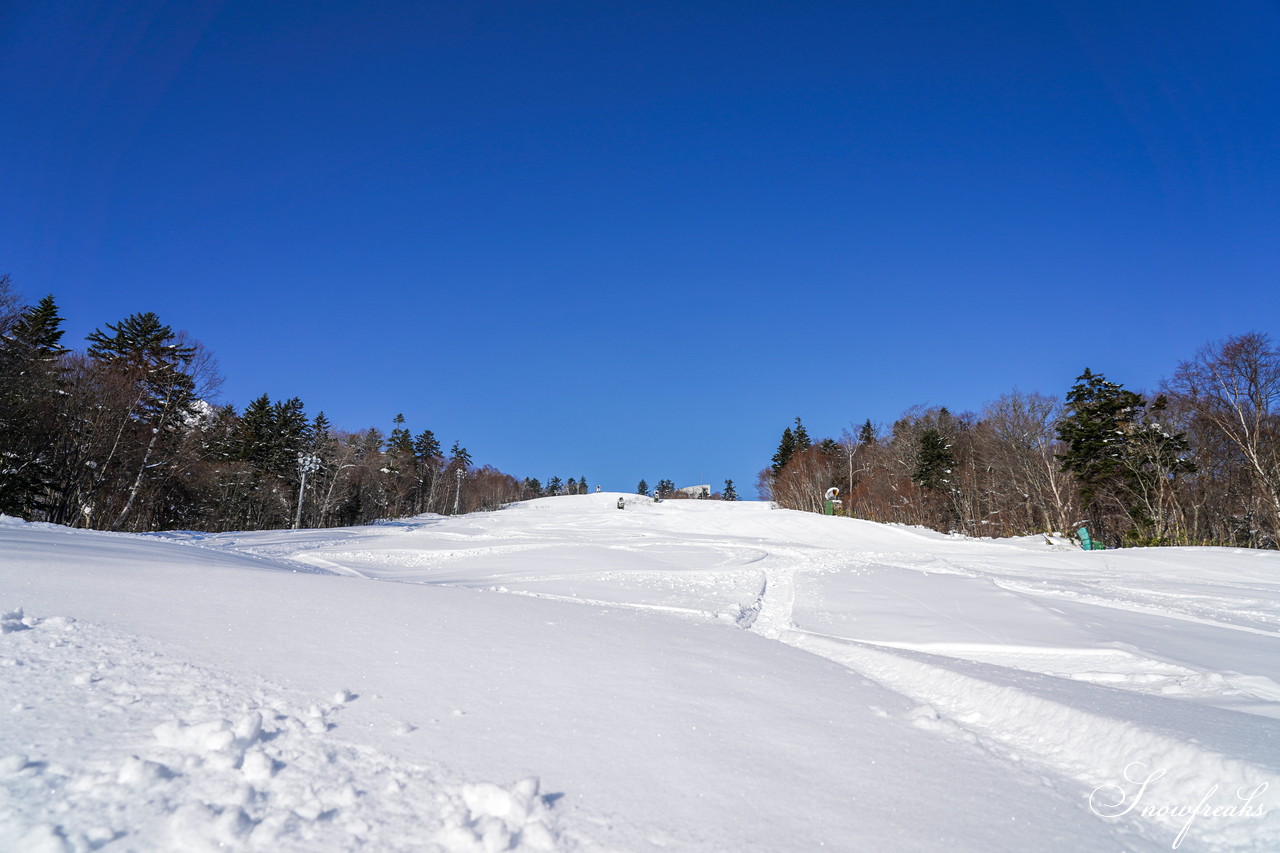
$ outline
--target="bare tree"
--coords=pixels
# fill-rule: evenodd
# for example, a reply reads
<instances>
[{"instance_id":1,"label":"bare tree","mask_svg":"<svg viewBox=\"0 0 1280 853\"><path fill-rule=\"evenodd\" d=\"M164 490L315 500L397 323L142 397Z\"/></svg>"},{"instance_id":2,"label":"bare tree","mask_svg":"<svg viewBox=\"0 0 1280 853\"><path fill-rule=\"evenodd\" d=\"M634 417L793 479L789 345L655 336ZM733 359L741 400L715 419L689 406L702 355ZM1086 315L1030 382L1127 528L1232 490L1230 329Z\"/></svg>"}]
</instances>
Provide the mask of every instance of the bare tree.
<instances>
[{"instance_id":1,"label":"bare tree","mask_svg":"<svg viewBox=\"0 0 1280 853\"><path fill-rule=\"evenodd\" d=\"M986 454L993 469L993 488L998 491L1004 510L1018 516L1010 533L1064 531L1070 528L1079 510L1075 503L1075 488L1070 476L1060 470L1057 456L1061 449L1054 428L1060 412L1060 404L1056 398L1035 393L1027 394L1015 390L986 405L982 419L990 431L991 443Z\"/></svg>"},{"instance_id":2,"label":"bare tree","mask_svg":"<svg viewBox=\"0 0 1280 853\"><path fill-rule=\"evenodd\" d=\"M1202 347L1191 360L1180 363L1172 378L1166 384L1167 392L1236 451L1252 485L1252 497L1265 522L1268 543L1273 547L1280 542L1280 376L1280 352L1265 334L1252 332Z\"/></svg>"}]
</instances>

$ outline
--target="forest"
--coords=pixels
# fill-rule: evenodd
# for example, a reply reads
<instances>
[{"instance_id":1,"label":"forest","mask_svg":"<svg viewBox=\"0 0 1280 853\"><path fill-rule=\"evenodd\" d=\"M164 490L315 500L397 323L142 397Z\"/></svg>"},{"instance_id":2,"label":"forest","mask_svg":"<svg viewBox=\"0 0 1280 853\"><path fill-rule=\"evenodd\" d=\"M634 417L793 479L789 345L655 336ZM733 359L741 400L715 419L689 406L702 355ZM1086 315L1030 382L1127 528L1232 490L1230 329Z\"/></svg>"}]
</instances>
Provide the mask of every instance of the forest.
<instances>
[{"instance_id":1,"label":"forest","mask_svg":"<svg viewBox=\"0 0 1280 853\"><path fill-rule=\"evenodd\" d=\"M394 417L389 433L373 427L353 432L334 428L322 411L310 416L300 399L273 400L264 394L239 411L231 404L213 405L221 381L214 358L202 345L146 311L94 329L81 352L63 345L62 318L52 295L25 305L7 276L0 276L0 513L70 526L129 531L176 529L224 530L343 526L428 512L453 514L495 509L516 500L589 491L586 478L518 479L489 465L478 465L456 440L447 451L431 429L410 430L401 414ZM770 465L757 476L758 496L787 508L821 513L827 488L839 488L842 514L975 536L1072 535L1083 526L1108 547L1165 543L1280 548L1280 351L1266 334L1251 332L1208 344L1176 366L1154 393L1131 391L1086 368L1063 398L1012 390L972 413L917 405L888 426L853 422L839 436L812 440L800 417L785 429ZM665 478L653 491L658 498L685 497ZM708 498L736 500L732 480Z\"/></svg>"},{"instance_id":2,"label":"forest","mask_svg":"<svg viewBox=\"0 0 1280 853\"><path fill-rule=\"evenodd\" d=\"M1086 368L1063 398L1013 390L986 404L980 412L954 413L945 407L915 407L884 428L868 420L844 429L838 438L811 439L800 418L784 430L771 465L760 472L757 485L761 495L786 508L821 512L825 489L841 489L841 512L864 519L924 526L945 532L998 537L1054 532L1071 536L1083 525L1106 547L1185 544L1277 548L1280 536L1280 352L1266 334L1251 332L1206 345L1174 369L1153 394L1132 391Z\"/></svg>"},{"instance_id":3,"label":"forest","mask_svg":"<svg viewBox=\"0 0 1280 853\"><path fill-rule=\"evenodd\" d=\"M211 406L221 382L213 357L200 343L164 324L153 312L135 314L91 332L82 352L63 345L63 319L52 295L25 305L7 276L0 276L0 514L79 527L128 531L187 529L213 531L349 525L428 512L451 514L493 509L516 500L586 490L586 480L550 478L547 487L473 462L468 449L456 442L446 451L431 429L412 432L398 414L388 434L374 427L352 432L335 429L322 411L308 416L301 399L272 400L265 394L238 411L231 405Z\"/></svg>"}]
</instances>

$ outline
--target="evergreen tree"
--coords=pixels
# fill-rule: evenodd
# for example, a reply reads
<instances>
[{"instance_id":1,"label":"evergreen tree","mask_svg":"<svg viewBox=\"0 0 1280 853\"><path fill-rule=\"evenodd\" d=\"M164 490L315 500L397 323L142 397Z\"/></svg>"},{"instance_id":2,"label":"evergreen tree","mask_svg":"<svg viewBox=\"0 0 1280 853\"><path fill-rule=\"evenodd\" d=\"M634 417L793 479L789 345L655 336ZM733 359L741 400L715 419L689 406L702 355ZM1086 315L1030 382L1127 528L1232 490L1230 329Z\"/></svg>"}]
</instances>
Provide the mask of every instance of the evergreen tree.
<instances>
[{"instance_id":1,"label":"evergreen tree","mask_svg":"<svg viewBox=\"0 0 1280 853\"><path fill-rule=\"evenodd\" d=\"M309 430L311 445L309 449L313 452L323 455L323 451L327 449L332 440L331 425L325 413L321 410L313 420Z\"/></svg>"},{"instance_id":2,"label":"evergreen tree","mask_svg":"<svg viewBox=\"0 0 1280 853\"><path fill-rule=\"evenodd\" d=\"M724 489L722 493L722 499L726 501L736 501L739 499L736 491L734 487L732 479L726 479Z\"/></svg>"},{"instance_id":3,"label":"evergreen tree","mask_svg":"<svg viewBox=\"0 0 1280 853\"><path fill-rule=\"evenodd\" d=\"M589 490L587 481L585 477L580 477L578 481L580 493L587 494Z\"/></svg>"},{"instance_id":4,"label":"evergreen tree","mask_svg":"<svg viewBox=\"0 0 1280 853\"><path fill-rule=\"evenodd\" d=\"M783 433L777 450L772 458L772 472L775 477L779 475L796 450L796 440L791 428L787 426Z\"/></svg>"},{"instance_id":5,"label":"evergreen tree","mask_svg":"<svg viewBox=\"0 0 1280 853\"><path fill-rule=\"evenodd\" d=\"M110 527L118 530L132 511L146 476L161 476L166 452L165 444L171 443L176 430L192 418L195 400L195 380L192 367L198 348L184 342L151 311L131 315L117 324L105 324L110 334L97 329L87 337L89 356L102 365L116 372L136 388L137 398L128 416L134 427L131 437L135 448L140 450L140 459L135 463L136 471L122 507ZM100 487L105 477L96 482Z\"/></svg>"},{"instance_id":6,"label":"evergreen tree","mask_svg":"<svg viewBox=\"0 0 1280 853\"><path fill-rule=\"evenodd\" d=\"M387 451L400 459L408 459L414 456L414 448L410 432L406 427L403 413L396 415L393 421L394 426L387 440Z\"/></svg>"},{"instance_id":7,"label":"evergreen tree","mask_svg":"<svg viewBox=\"0 0 1280 853\"><path fill-rule=\"evenodd\" d=\"M1103 374L1094 374L1087 367L1066 397L1068 412L1056 429L1060 439L1068 444L1068 451L1059 457L1062 470L1073 473L1080 484L1082 501L1087 508L1097 501L1102 491L1118 482L1124 469L1127 452L1127 438L1145 405L1141 396L1107 380Z\"/></svg>"},{"instance_id":8,"label":"evergreen tree","mask_svg":"<svg viewBox=\"0 0 1280 853\"><path fill-rule=\"evenodd\" d=\"M442 459L442 447L432 431L428 429L419 434L414 440L413 451L420 463L429 464L435 464Z\"/></svg>"},{"instance_id":9,"label":"evergreen tree","mask_svg":"<svg viewBox=\"0 0 1280 853\"><path fill-rule=\"evenodd\" d=\"M432 430L424 429L413 441L412 447L417 475L417 490L415 511L419 512L436 510L441 483L440 473L444 462L442 446Z\"/></svg>"},{"instance_id":10,"label":"evergreen tree","mask_svg":"<svg viewBox=\"0 0 1280 853\"><path fill-rule=\"evenodd\" d=\"M862 445L868 445L875 444L877 440L876 430L870 419L867 419L861 427L858 434L857 439L858 443Z\"/></svg>"},{"instance_id":11,"label":"evergreen tree","mask_svg":"<svg viewBox=\"0 0 1280 853\"><path fill-rule=\"evenodd\" d=\"M570 478L567 483L566 488L566 494L575 495L578 493L578 483L576 479Z\"/></svg>"},{"instance_id":12,"label":"evergreen tree","mask_svg":"<svg viewBox=\"0 0 1280 853\"><path fill-rule=\"evenodd\" d=\"M24 353L29 357L47 363L70 351L60 343L64 333L61 327L63 321L52 295L46 295L35 305L19 313L3 340L3 347L6 351L12 346L19 353Z\"/></svg>"},{"instance_id":13,"label":"evergreen tree","mask_svg":"<svg viewBox=\"0 0 1280 853\"><path fill-rule=\"evenodd\" d=\"M304 453L310 442L310 425L301 400L295 397L273 406L273 461L276 472L285 479L291 481L296 479L298 457Z\"/></svg>"},{"instance_id":14,"label":"evergreen tree","mask_svg":"<svg viewBox=\"0 0 1280 853\"><path fill-rule=\"evenodd\" d=\"M921 433L915 467L912 480L923 488L936 491L948 485L951 473L956 463L955 457L947 440L939 430L929 427Z\"/></svg>"},{"instance_id":15,"label":"evergreen tree","mask_svg":"<svg viewBox=\"0 0 1280 853\"><path fill-rule=\"evenodd\" d=\"M276 456L276 410L266 393L250 402L237 423L235 437L236 457L247 463L260 476L276 474L278 467Z\"/></svg>"},{"instance_id":16,"label":"evergreen tree","mask_svg":"<svg viewBox=\"0 0 1280 853\"><path fill-rule=\"evenodd\" d=\"M647 482L642 478L637 485L637 494L647 496L649 495L649 488Z\"/></svg>"},{"instance_id":17,"label":"evergreen tree","mask_svg":"<svg viewBox=\"0 0 1280 853\"><path fill-rule=\"evenodd\" d=\"M667 498L675 492L674 482L668 479L661 479L657 485L655 495L660 498Z\"/></svg>"},{"instance_id":18,"label":"evergreen tree","mask_svg":"<svg viewBox=\"0 0 1280 853\"><path fill-rule=\"evenodd\" d=\"M795 417L795 429L793 433L794 441L794 450L797 452L807 450L811 445L811 441L809 436L799 417Z\"/></svg>"},{"instance_id":19,"label":"evergreen tree","mask_svg":"<svg viewBox=\"0 0 1280 853\"><path fill-rule=\"evenodd\" d=\"M1085 369L1067 396L1067 414L1058 422L1059 438L1068 444L1067 452L1058 456L1062 470L1072 472L1080 484L1081 501L1096 525L1106 528L1106 507L1118 507L1125 512L1130 526L1125 535L1140 537L1139 529L1147 531L1143 536L1164 537L1166 525L1156 523L1164 513L1165 494L1178 475L1196 470L1194 464L1185 458L1190 446L1184 433L1169 434L1158 422L1148 419L1165 411L1168 402L1162 394L1149 404L1142 396Z\"/></svg>"},{"instance_id":20,"label":"evergreen tree","mask_svg":"<svg viewBox=\"0 0 1280 853\"><path fill-rule=\"evenodd\" d=\"M13 317L0 341L0 512L26 518L44 506L46 496L53 487L55 447L63 433L61 397L66 394L62 358L68 351L60 342L63 335L62 318L51 295Z\"/></svg>"},{"instance_id":21,"label":"evergreen tree","mask_svg":"<svg viewBox=\"0 0 1280 853\"><path fill-rule=\"evenodd\" d=\"M467 449L455 441L450 451L450 456L449 467L451 470L460 468L465 472L471 467L472 459Z\"/></svg>"},{"instance_id":22,"label":"evergreen tree","mask_svg":"<svg viewBox=\"0 0 1280 853\"><path fill-rule=\"evenodd\" d=\"M554 476L547 481L546 489L548 496L555 496L560 494L564 486L561 480L558 476Z\"/></svg>"}]
</instances>

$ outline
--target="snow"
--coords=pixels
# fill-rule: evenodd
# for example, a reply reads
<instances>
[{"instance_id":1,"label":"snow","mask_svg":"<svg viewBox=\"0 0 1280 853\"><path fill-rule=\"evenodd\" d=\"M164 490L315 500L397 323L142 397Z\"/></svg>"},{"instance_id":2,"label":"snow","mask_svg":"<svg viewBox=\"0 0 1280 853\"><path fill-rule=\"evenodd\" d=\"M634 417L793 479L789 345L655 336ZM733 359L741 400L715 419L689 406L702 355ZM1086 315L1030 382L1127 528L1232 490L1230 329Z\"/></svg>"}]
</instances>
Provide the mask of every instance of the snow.
<instances>
[{"instance_id":1,"label":"snow","mask_svg":"<svg viewBox=\"0 0 1280 853\"><path fill-rule=\"evenodd\" d=\"M219 534L184 532L135 535L82 531L0 518L0 850L812 851L817 850L1273 850L1280 846L1280 647L1280 553L1198 547L1079 552L1059 538L972 540L922 530L785 511L754 502L663 501L601 493L530 501L499 512L448 518L429 516L359 528Z\"/></svg>"}]
</instances>

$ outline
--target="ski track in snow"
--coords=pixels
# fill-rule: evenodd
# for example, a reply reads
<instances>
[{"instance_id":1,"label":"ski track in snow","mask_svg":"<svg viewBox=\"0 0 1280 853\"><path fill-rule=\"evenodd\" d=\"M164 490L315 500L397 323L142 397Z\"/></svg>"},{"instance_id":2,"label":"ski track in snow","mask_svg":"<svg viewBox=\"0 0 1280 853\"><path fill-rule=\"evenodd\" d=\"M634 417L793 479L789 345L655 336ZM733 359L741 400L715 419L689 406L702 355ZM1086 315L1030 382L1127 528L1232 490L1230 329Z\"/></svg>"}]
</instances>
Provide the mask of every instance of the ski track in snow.
<instances>
[{"instance_id":1,"label":"ski track in snow","mask_svg":"<svg viewBox=\"0 0 1280 853\"><path fill-rule=\"evenodd\" d=\"M912 713L913 722L922 729L981 745L1012 761L1034 763L1080 783L1083 788L1105 792L1097 801L1103 805L1109 786L1125 778L1129 767L1176 768L1172 777L1160 776L1169 797L1179 803L1197 803L1205 793L1205 779L1212 779L1227 792L1261 792L1280 789L1280 770L1233 759L1128 722L1083 710L921 660L921 656L889 647L838 638L799 628L793 621L796 577L807 571L831 572L830 559L769 571L759 600L750 608L754 618L740 622L740 626L831 660L921 703ZM1280 701L1280 687L1267 679L1205 673L1141 658L1127 652L1095 649L1019 650L997 643L990 646L943 645L931 651L968 660L997 662L1000 666L1150 692L1185 694L1198 685L1200 693L1216 695L1240 685L1251 688L1258 699ZM1264 821L1225 822L1197 829L1196 841L1220 850L1270 850L1280 848L1280 813L1272 811ZM1154 840L1177 836L1187 818L1154 816L1151 826L1131 817L1132 829ZM969 575L968 571L943 560L943 571ZM1198 621L1247 631L1256 629L1204 619ZM1133 602L1105 601L1106 606L1123 608Z\"/></svg>"},{"instance_id":2,"label":"ski track in snow","mask_svg":"<svg viewBox=\"0 0 1280 853\"><path fill-rule=\"evenodd\" d=\"M1021 649L1007 645L976 622L963 623L992 641L984 644L941 644L913 649L907 644L860 642L798 627L793 618L798 582L803 576L878 567L990 580L997 587L1033 596L1062 597L1097 606L1154 614L1270 636L1279 634L1247 623L1274 624L1277 614L1264 609L1223 612L1221 599L1202 594L1160 593L1114 582L1092 590L1055 588L990 573L962 553L951 557L923 552L861 552L776 545L756 549L739 542L688 537L687 544L723 553L716 565L735 571L746 565L759 565L759 594L730 612L541 593L499 586L479 587L494 592L533 596L603 607L623 607L689 618L718 619L838 663L918 702L911 719L918 728L978 745L1011 761L1033 764L1078 783L1082 790L1102 788L1123 778L1130 765L1178 769L1172 778L1161 777L1172 800L1196 803L1208 777L1230 791L1280 789L1280 774L1274 769L1231 758L1126 721L1080 709L928 661L937 655L1142 693L1176 697L1246 696L1267 703L1280 701L1280 686L1263 677L1203 672L1114 649ZM408 552L350 550L342 558L361 562L435 569L455 561L542 550L562 544L565 531L551 528L548 542ZM1221 850L1271 849L1280 844L1280 814L1261 821L1226 822L1198 829L1196 841ZM1157 841L1175 835L1184 821L1171 817L1141 820L1130 818L1134 830ZM606 544L609 548L641 552L660 543ZM688 585L701 572L665 573L673 582ZM545 581L583 577L533 572L530 576ZM927 601L913 599L922 609L937 612ZM588 538L576 547L602 544Z\"/></svg>"},{"instance_id":3,"label":"ski track in snow","mask_svg":"<svg viewBox=\"0 0 1280 853\"><path fill-rule=\"evenodd\" d=\"M349 745L330 731L346 706L362 698L339 686L331 696L300 697L263 682L245 684L227 675L147 651L133 636L65 617L38 618L14 611L3 615L4 645L0 647L0 691L8 734L34 746L27 754L0 755L0 850L45 853L94 850L103 848L198 851L435 850L453 853L574 850L578 846L559 833L555 816L535 777L507 784L450 780L437 768L411 765L368 748ZM94 733L106 728L127 732L128 749L119 748L119 737L103 747ZM73 711L53 717L43 711L54 704ZM410 736L414 727L401 722L394 733Z\"/></svg>"}]
</instances>

